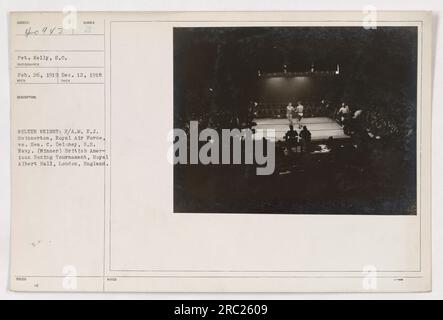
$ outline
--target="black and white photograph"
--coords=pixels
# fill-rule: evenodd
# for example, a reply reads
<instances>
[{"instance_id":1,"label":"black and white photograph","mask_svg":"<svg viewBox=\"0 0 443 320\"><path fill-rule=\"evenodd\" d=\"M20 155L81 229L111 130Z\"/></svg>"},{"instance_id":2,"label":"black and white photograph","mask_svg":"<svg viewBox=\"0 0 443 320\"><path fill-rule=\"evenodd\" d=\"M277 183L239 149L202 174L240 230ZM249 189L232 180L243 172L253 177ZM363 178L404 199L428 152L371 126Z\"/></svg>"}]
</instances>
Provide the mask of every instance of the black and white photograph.
<instances>
[{"instance_id":1,"label":"black and white photograph","mask_svg":"<svg viewBox=\"0 0 443 320\"><path fill-rule=\"evenodd\" d=\"M258 27L176 27L173 32L174 104L174 127L180 131L174 137L174 213L344 214L349 215L417 215L417 113L418 27L295 27Z\"/></svg>"},{"instance_id":2,"label":"black and white photograph","mask_svg":"<svg viewBox=\"0 0 443 320\"><path fill-rule=\"evenodd\" d=\"M241 0L197 7L187 1L182 7L161 5L110 4L94 7L74 0L66 7L5 5L3 39L3 92L8 96L3 108L5 163L8 168L0 193L2 209L0 238L0 300L37 297L98 298L172 298L175 302L158 306L168 318L205 318L238 315L275 319L298 309L270 304L265 299L330 299L395 297L420 299L441 296L441 259L438 205L443 199L433 191L441 189L438 155L442 153L440 136L441 66L437 49L442 40L438 14L442 3L408 5L376 0L372 5L354 0L350 6L325 1L322 6L288 1L285 8L273 2L240 5Z\"/></svg>"}]
</instances>

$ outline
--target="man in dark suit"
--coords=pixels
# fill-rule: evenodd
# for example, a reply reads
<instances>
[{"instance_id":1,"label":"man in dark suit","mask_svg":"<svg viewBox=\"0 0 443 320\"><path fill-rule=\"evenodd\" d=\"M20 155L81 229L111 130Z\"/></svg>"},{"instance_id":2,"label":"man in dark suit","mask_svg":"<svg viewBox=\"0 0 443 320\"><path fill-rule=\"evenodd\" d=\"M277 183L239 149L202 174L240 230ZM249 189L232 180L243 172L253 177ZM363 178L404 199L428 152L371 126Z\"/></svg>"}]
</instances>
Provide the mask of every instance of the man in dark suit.
<instances>
[{"instance_id":1,"label":"man in dark suit","mask_svg":"<svg viewBox=\"0 0 443 320\"><path fill-rule=\"evenodd\" d=\"M289 148L291 148L297 145L298 139L298 134L296 130L295 131L293 125L290 125L289 127L289 131L287 131L284 137L285 140L288 147Z\"/></svg>"},{"instance_id":2,"label":"man in dark suit","mask_svg":"<svg viewBox=\"0 0 443 320\"><path fill-rule=\"evenodd\" d=\"M301 130L299 135L301 139L301 143L302 151L309 151L310 147L311 137L311 133L307 128L306 126L303 126L303 129Z\"/></svg>"}]
</instances>

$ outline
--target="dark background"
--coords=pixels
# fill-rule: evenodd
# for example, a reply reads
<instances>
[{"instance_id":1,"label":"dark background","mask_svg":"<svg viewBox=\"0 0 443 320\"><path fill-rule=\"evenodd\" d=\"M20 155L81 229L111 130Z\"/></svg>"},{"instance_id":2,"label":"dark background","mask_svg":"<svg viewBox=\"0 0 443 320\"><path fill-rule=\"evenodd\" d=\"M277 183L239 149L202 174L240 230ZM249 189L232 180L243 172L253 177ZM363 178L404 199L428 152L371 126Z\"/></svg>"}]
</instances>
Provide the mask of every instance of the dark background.
<instances>
[{"instance_id":1,"label":"dark background","mask_svg":"<svg viewBox=\"0 0 443 320\"><path fill-rule=\"evenodd\" d=\"M312 65L318 70L335 70L338 63L341 71L336 91L331 91L327 97L318 96L317 99L344 100L350 104L365 107L375 106L385 109L386 114L401 123L410 118L409 127L415 123L417 55L417 27L381 27L375 30L366 30L360 27L256 27L230 28L174 28L174 107L177 115L194 110L240 110L247 107L250 101L259 101L261 97L269 97L257 77L257 72L282 72L284 64L288 71L298 72L309 71ZM317 92L329 92L317 87Z\"/></svg>"},{"instance_id":2,"label":"dark background","mask_svg":"<svg viewBox=\"0 0 443 320\"><path fill-rule=\"evenodd\" d=\"M256 92L257 101L267 104L277 104L286 106L290 101L295 107L297 101L312 103L318 102L320 96L329 101L338 101L341 97L342 89L342 80L340 76L299 76L297 77L262 77L258 80L255 80L258 82Z\"/></svg>"}]
</instances>

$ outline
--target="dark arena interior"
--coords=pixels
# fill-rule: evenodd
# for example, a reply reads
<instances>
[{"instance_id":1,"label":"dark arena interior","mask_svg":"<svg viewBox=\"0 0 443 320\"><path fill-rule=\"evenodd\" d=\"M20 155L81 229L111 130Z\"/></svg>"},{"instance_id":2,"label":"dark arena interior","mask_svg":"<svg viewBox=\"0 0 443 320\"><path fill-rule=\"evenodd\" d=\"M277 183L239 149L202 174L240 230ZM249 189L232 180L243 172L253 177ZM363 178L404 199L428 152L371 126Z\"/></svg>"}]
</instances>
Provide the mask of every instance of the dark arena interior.
<instances>
[{"instance_id":1,"label":"dark arena interior","mask_svg":"<svg viewBox=\"0 0 443 320\"><path fill-rule=\"evenodd\" d=\"M349 214L416 215L416 182L417 60L417 27L380 27L376 29L365 29L361 27L209 27L187 28L174 28L173 38L174 56L174 128L181 128L189 132L189 121L198 121L199 130L210 128L220 131L224 129L274 129L276 134L272 142L275 147L275 169L272 175L256 175L255 164L174 164L174 213L256 213L279 214ZM291 122L297 134L287 135ZM300 133L304 126L309 132L308 136ZM295 111L288 111L289 102ZM300 105L304 106L302 112L296 108Z\"/></svg>"}]
</instances>

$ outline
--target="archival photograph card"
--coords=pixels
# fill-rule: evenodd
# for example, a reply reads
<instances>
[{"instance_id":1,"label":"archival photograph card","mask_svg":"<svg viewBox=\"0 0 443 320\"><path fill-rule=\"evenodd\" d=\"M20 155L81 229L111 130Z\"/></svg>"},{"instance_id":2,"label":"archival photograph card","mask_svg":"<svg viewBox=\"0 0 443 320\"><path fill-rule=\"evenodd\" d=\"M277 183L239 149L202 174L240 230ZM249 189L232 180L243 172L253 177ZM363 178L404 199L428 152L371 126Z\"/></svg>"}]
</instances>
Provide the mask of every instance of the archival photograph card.
<instances>
[{"instance_id":1,"label":"archival photograph card","mask_svg":"<svg viewBox=\"0 0 443 320\"><path fill-rule=\"evenodd\" d=\"M10 289L16 291L171 292L426 292L431 290L431 161L432 19L431 12L14 12L10 13L10 40L12 215Z\"/></svg>"}]
</instances>

